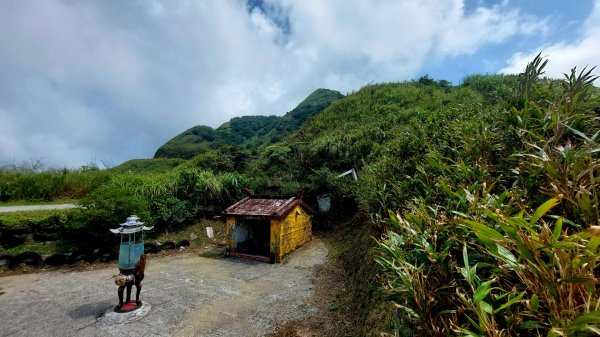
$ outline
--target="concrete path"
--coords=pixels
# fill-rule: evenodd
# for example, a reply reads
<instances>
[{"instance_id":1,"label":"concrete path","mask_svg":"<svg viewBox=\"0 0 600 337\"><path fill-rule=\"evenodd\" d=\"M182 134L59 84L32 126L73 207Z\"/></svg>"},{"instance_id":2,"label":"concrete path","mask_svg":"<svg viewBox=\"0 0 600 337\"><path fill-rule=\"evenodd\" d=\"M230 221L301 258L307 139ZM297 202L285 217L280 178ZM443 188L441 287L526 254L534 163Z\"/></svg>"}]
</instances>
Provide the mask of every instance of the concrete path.
<instances>
[{"instance_id":1,"label":"concrete path","mask_svg":"<svg viewBox=\"0 0 600 337\"><path fill-rule=\"evenodd\" d=\"M74 204L51 204L49 205L39 205L17 206L0 206L0 213L10 212L23 211L47 210L62 209L68 209L78 207Z\"/></svg>"},{"instance_id":2,"label":"concrete path","mask_svg":"<svg viewBox=\"0 0 600 337\"><path fill-rule=\"evenodd\" d=\"M125 324L115 321L111 310L117 302L117 288L112 277L118 273L117 267L83 272L50 272L0 277L0 336L126 336L215 336L232 337L263 336L279 325L290 320L299 319L317 311L315 307L306 304L313 291L315 267L326 261L328 250L322 242L316 238L292 254L286 264L270 264L234 259L211 259L190 254L149 259L141 297L148 312Z\"/></svg>"}]
</instances>

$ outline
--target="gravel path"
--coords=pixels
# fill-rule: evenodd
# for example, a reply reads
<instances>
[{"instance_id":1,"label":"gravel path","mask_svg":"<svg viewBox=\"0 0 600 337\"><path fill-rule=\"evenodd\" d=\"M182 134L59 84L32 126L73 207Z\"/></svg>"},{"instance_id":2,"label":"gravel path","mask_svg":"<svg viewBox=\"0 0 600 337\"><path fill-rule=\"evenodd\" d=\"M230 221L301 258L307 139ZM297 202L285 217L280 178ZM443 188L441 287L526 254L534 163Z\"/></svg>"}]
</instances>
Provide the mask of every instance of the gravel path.
<instances>
[{"instance_id":1,"label":"gravel path","mask_svg":"<svg viewBox=\"0 0 600 337\"><path fill-rule=\"evenodd\" d=\"M75 208L78 206L74 204L52 204L50 205L40 205L18 206L0 206L0 213L12 212L23 211L48 210L59 209L66 209Z\"/></svg>"},{"instance_id":2,"label":"gravel path","mask_svg":"<svg viewBox=\"0 0 600 337\"><path fill-rule=\"evenodd\" d=\"M270 264L234 259L211 259L190 254L150 259L147 266L141 298L148 312L124 324L115 320L111 310L117 302L117 287L112 279L118 272L117 267L81 272L51 272L0 277L0 336L179 336L225 336L230 337L263 336L274 329L277 325L315 313L318 309L305 303L313 293L315 268L326 261L328 252L326 246L316 237L309 243L292 254L286 264Z\"/></svg>"}]
</instances>

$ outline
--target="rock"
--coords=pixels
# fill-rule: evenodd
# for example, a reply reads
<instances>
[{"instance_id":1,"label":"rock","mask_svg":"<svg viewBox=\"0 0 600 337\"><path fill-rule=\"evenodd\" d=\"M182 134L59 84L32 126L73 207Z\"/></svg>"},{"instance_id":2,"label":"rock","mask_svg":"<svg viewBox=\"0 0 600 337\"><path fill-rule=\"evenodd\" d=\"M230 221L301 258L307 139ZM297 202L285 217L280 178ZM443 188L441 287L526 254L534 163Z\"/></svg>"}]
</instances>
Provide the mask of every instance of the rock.
<instances>
[{"instance_id":1,"label":"rock","mask_svg":"<svg viewBox=\"0 0 600 337\"><path fill-rule=\"evenodd\" d=\"M210 239L213 239L214 237L214 232L212 227L206 227L206 231L207 235Z\"/></svg>"}]
</instances>

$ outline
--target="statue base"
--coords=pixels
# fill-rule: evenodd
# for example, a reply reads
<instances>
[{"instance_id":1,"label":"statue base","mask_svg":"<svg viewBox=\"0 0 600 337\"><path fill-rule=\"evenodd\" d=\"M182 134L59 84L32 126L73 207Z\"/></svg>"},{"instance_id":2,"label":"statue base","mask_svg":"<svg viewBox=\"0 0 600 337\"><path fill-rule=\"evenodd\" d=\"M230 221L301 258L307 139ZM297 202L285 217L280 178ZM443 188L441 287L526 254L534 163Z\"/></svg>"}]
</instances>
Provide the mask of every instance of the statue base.
<instances>
[{"instance_id":1,"label":"statue base","mask_svg":"<svg viewBox=\"0 0 600 337\"><path fill-rule=\"evenodd\" d=\"M113 307L108 308L102 316L98 318L98 324L106 327L109 326L122 325L131 323L139 320L145 317L151 310L152 306L148 302L144 302L142 306L139 309L128 312L124 312L120 313L115 312Z\"/></svg>"},{"instance_id":2,"label":"statue base","mask_svg":"<svg viewBox=\"0 0 600 337\"><path fill-rule=\"evenodd\" d=\"M130 301L123 303L123 304L119 309L119 305L115 306L114 311L114 312L119 313L125 313L133 311L138 309L142 307L142 303L140 300L139 304L135 301Z\"/></svg>"}]
</instances>

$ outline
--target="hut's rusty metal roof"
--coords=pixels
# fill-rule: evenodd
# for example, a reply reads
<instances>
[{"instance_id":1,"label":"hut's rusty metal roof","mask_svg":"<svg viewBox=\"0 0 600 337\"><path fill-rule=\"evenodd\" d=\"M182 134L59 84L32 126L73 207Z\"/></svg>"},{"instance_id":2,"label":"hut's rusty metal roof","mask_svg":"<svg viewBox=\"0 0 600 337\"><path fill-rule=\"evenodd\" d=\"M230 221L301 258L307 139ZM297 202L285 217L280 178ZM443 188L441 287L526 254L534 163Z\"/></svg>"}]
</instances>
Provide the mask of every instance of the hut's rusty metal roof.
<instances>
[{"instance_id":1,"label":"hut's rusty metal roof","mask_svg":"<svg viewBox=\"0 0 600 337\"><path fill-rule=\"evenodd\" d=\"M273 217L278 218L283 217L289 213L297 204L300 204L312 214L312 210L301 199L294 197L287 199L266 198L250 196L252 197L247 197L239 201L228 208L223 213L224 215L239 216Z\"/></svg>"}]
</instances>

